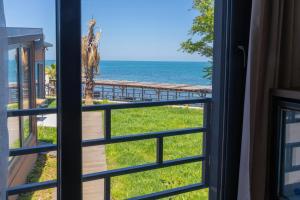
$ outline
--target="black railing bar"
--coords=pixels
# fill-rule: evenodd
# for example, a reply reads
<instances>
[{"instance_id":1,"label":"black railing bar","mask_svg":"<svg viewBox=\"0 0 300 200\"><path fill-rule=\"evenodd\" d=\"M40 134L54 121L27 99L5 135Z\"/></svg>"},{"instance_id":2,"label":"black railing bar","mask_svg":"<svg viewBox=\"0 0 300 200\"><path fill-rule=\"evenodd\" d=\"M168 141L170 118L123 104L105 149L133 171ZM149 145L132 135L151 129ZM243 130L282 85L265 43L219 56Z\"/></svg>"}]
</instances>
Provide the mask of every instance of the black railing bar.
<instances>
[{"instance_id":1,"label":"black railing bar","mask_svg":"<svg viewBox=\"0 0 300 200\"><path fill-rule=\"evenodd\" d=\"M159 199L163 198L180 194L197 190L203 189L209 187L203 183L196 183L198 184L193 184L186 186L176 188L168 190L165 190L163 191L150 194L136 197L132 198L127 199L129 200L148 200Z\"/></svg>"},{"instance_id":2,"label":"black railing bar","mask_svg":"<svg viewBox=\"0 0 300 200\"><path fill-rule=\"evenodd\" d=\"M294 166L286 167L284 170L285 173L299 171L300 169L300 165L296 165Z\"/></svg>"},{"instance_id":3,"label":"black railing bar","mask_svg":"<svg viewBox=\"0 0 300 200\"><path fill-rule=\"evenodd\" d=\"M55 114L57 113L57 109L55 108L33 108L35 109L30 109L14 110L8 110L7 112L7 116L10 117L27 116L39 115L48 114Z\"/></svg>"},{"instance_id":4,"label":"black railing bar","mask_svg":"<svg viewBox=\"0 0 300 200\"><path fill-rule=\"evenodd\" d=\"M209 155L210 155L210 132L209 134L211 123L211 103L208 103L204 105L203 117L204 115L203 122L203 126L207 128L207 131L203 133L203 144L202 146L203 150L202 154ZM210 167L210 157L208 157L202 164L202 178L204 179L204 183L209 183L209 172L208 174Z\"/></svg>"},{"instance_id":5,"label":"black railing bar","mask_svg":"<svg viewBox=\"0 0 300 200\"><path fill-rule=\"evenodd\" d=\"M112 178L108 177L104 179L104 200L110 200L111 198L111 179Z\"/></svg>"},{"instance_id":6,"label":"black railing bar","mask_svg":"<svg viewBox=\"0 0 300 200\"><path fill-rule=\"evenodd\" d=\"M85 182L90 181L107 178L108 177L112 177L130 174L135 173L142 172L150 170L168 167L179 165L196 162L202 161L206 159L206 158L205 154L201 156L194 156L183 158L172 160L164 161L164 162L160 164L154 163L128 167L119 169L110 170L83 175L83 179L81 179Z\"/></svg>"},{"instance_id":7,"label":"black railing bar","mask_svg":"<svg viewBox=\"0 0 300 200\"><path fill-rule=\"evenodd\" d=\"M82 111L94 111L98 110L115 109L128 109L133 108L152 107L160 106L177 105L189 104L206 103L211 102L211 98L203 98L199 99L181 100L157 101L147 102L122 103L114 104L105 104L86 106L82 107Z\"/></svg>"},{"instance_id":8,"label":"black railing bar","mask_svg":"<svg viewBox=\"0 0 300 200\"><path fill-rule=\"evenodd\" d=\"M175 130L166 131L158 132L152 132L140 134L129 135L112 137L111 139L106 139L104 138L98 139L84 140L82 144L83 147L86 147L100 145L108 144L119 143L134 141L150 139L153 139L161 137L168 137L182 135L199 133L208 131L206 130L208 129L196 127L198 128L191 128Z\"/></svg>"},{"instance_id":9,"label":"black railing bar","mask_svg":"<svg viewBox=\"0 0 300 200\"><path fill-rule=\"evenodd\" d=\"M50 181L41 182L31 183L25 184L13 187L8 188L7 193L8 196L31 192L41 190L48 189L52 188L57 187L57 182L56 180L52 180Z\"/></svg>"},{"instance_id":10,"label":"black railing bar","mask_svg":"<svg viewBox=\"0 0 300 200\"><path fill-rule=\"evenodd\" d=\"M20 156L30 154L40 153L45 152L56 151L57 149L57 145L51 144L47 145L44 145L31 147L27 147L15 149L10 149L9 152L9 156Z\"/></svg>"},{"instance_id":11,"label":"black railing bar","mask_svg":"<svg viewBox=\"0 0 300 200\"><path fill-rule=\"evenodd\" d=\"M285 148L291 148L300 147L300 142L295 142L291 143L285 143Z\"/></svg>"},{"instance_id":12,"label":"black railing bar","mask_svg":"<svg viewBox=\"0 0 300 200\"><path fill-rule=\"evenodd\" d=\"M104 113L104 124L105 122L104 129L105 133L104 134L104 138L107 139L111 139L111 111L110 109L106 109Z\"/></svg>"},{"instance_id":13,"label":"black railing bar","mask_svg":"<svg viewBox=\"0 0 300 200\"><path fill-rule=\"evenodd\" d=\"M142 140L151 139L162 137L166 137L182 135L198 133L208 131L204 128L188 128L190 129L185 129L168 131L149 133L140 134L123 136L112 137L111 139L100 139L86 140L82 142L82 146L85 147L100 145L118 143L119 143ZM40 153L44 152L55 151L57 150L57 145L53 144L48 144L50 145L46 145L31 147L27 147L15 149L10 149L9 154L9 156L20 156L30 154Z\"/></svg>"},{"instance_id":14,"label":"black railing bar","mask_svg":"<svg viewBox=\"0 0 300 200\"><path fill-rule=\"evenodd\" d=\"M106 178L104 179L110 178L114 176L118 176L128 174L146 171L173 166L185 164L190 163L197 162L205 160L206 156L194 156L190 157L184 158L174 160L166 161L161 164L157 164L155 163L136 166L119 169L115 170L111 170L95 173L84 175L82 180L85 182L90 181L101 179ZM13 187L10 187L7 191L8 196L13 195L30 192L46 189L53 188L57 186L57 182L56 180L53 180L49 181L41 182L25 184Z\"/></svg>"},{"instance_id":15,"label":"black railing bar","mask_svg":"<svg viewBox=\"0 0 300 200\"><path fill-rule=\"evenodd\" d=\"M104 104L100 105L84 106L82 107L82 111L95 111L99 110L116 109L123 109L136 108L149 107L162 106L173 105L192 104L203 103L207 103L211 102L211 98L204 98L200 99L180 100L159 101L147 102L126 103L114 104ZM32 109L12 110L7 110L7 115L8 117L29 116L47 114L56 114L57 112L57 108L36 108Z\"/></svg>"}]
</instances>

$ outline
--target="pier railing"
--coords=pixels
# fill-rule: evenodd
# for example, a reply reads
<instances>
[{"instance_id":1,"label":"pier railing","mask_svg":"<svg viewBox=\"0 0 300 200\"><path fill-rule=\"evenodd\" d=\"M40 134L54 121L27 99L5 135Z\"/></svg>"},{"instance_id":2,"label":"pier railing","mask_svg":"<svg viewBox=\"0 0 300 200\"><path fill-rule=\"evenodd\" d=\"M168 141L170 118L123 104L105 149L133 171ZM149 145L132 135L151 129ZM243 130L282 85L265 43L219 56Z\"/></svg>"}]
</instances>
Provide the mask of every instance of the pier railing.
<instances>
[{"instance_id":1,"label":"pier railing","mask_svg":"<svg viewBox=\"0 0 300 200\"><path fill-rule=\"evenodd\" d=\"M96 80L95 83L94 94L94 98L99 100L107 99L105 100L120 101L130 102L153 101L183 100L201 98L206 97L210 97L212 91L211 86L205 86L185 84L156 83L150 82L121 81L115 80ZM46 96L55 96L55 83L51 83L45 85ZM85 89L83 80L82 88L83 92Z\"/></svg>"},{"instance_id":2,"label":"pier railing","mask_svg":"<svg viewBox=\"0 0 300 200\"><path fill-rule=\"evenodd\" d=\"M136 88L132 87L112 86L100 85L96 85L94 92L94 98L97 99L105 99L115 101L135 102L146 101L153 101L176 100L193 99L198 98L205 97L209 94L196 91L185 91L183 90L179 91L168 89L142 88L144 87Z\"/></svg>"},{"instance_id":3,"label":"pier railing","mask_svg":"<svg viewBox=\"0 0 300 200\"><path fill-rule=\"evenodd\" d=\"M125 175L157 169L181 165L188 163L193 163L198 162L202 163L202 168L197 169L202 171L202 178L197 183L185 186L136 197L131 199L158 199L183 193L202 189L208 187L209 177L209 147L211 112L211 98L201 98L199 99L185 100L146 102L99 105L86 106L82 107L82 112L97 111L104 111L104 138L98 139L86 140L82 141L82 147L86 147L134 141L138 141L150 139L156 139L156 162L152 163L99 172L82 175L82 181L86 182L100 179L104 179L104 199L107 200L111 199L111 178L118 176ZM199 104L199 103L204 104L203 120L203 126L176 130L171 130L158 132L142 133L133 135L117 136L113 136L111 130L111 120L112 110L150 107L174 105ZM166 160L164 157L164 139L167 137L192 134L196 134L197 133L203 133L203 139L202 154L200 155L171 160ZM29 192L57 187L60 180L51 180L43 182L25 184L9 188L7 192L7 196L16 195ZM16 149L11 149L9 153L10 156L18 156L41 153L53 151L59 151L57 145L50 144L41 146L27 147ZM32 116L44 114L53 114L57 113L57 108L45 108L43 109L13 110L8 111L8 117L27 116Z\"/></svg>"}]
</instances>

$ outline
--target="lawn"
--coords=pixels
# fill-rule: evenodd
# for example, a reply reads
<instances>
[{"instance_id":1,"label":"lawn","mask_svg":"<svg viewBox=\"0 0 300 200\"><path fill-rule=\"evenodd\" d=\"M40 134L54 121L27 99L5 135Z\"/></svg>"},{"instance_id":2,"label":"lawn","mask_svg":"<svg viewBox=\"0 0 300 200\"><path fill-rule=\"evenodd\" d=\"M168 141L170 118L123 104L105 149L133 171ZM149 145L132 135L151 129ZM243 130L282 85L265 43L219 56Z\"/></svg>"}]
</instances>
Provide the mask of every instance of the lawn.
<instances>
[{"instance_id":1,"label":"lawn","mask_svg":"<svg viewBox=\"0 0 300 200\"><path fill-rule=\"evenodd\" d=\"M116 110L112 111L112 135L116 136L148 132L153 131L160 131L191 127L197 127L202 126L202 110L198 109L171 107L157 107L153 108L144 108L120 110ZM114 200L123 199L182 186L194 183L198 183L202 181L201 176L201 163L195 163L155 170L112 178L112 197ZM156 140L152 140L106 145L106 156L108 169L114 169L147 163L151 163L155 162L156 156ZM167 160L202 154L202 134L198 133L191 135L179 136L166 138L164 141L164 160ZM56 143L56 132L55 128L38 127L38 137L40 141L51 143ZM208 199L208 191L207 189L188 193L174 197L166 198L179 200L186 199L196 199L194 200ZM41 174L34 171L29 177L28 182L43 181L43 174L54 173L53 171L46 167ZM54 161L47 156L45 156L44 166L56 166L51 163ZM33 193L31 197L39 197L43 191ZM45 196L50 196L47 190ZM51 107L55 107L55 103L52 103ZM37 168L41 168L38 161Z\"/></svg>"},{"instance_id":2,"label":"lawn","mask_svg":"<svg viewBox=\"0 0 300 200\"><path fill-rule=\"evenodd\" d=\"M202 110L197 109L166 107L157 107L153 108L145 108L122 110L116 110L112 111L112 135L116 136L154 131L161 131L182 128L202 126ZM112 178L112 193L113 199L123 199L145 194L195 183L201 182L201 163L190 164L145 172ZM155 162L156 156L156 140L148 140L146 141L133 142L109 145L106 146L106 152L108 168L113 169L135 165ZM202 154L202 133L197 134L172 137L164 139L164 159L167 160ZM168 199L208 199L208 194L207 190L201 190L170 198Z\"/></svg>"},{"instance_id":3,"label":"lawn","mask_svg":"<svg viewBox=\"0 0 300 200\"><path fill-rule=\"evenodd\" d=\"M50 154L42 154L38 156L35 167L31 172L27 178L28 182L40 182L57 179L56 178L56 165L57 167L56 157ZM37 192L21 194L18 198L18 200L53 200L55 196L55 189L47 189L45 190L37 191Z\"/></svg>"},{"instance_id":4,"label":"lawn","mask_svg":"<svg viewBox=\"0 0 300 200\"><path fill-rule=\"evenodd\" d=\"M56 174L56 170L57 164L56 156L52 155L54 154L49 153L47 154L39 154L36 164L34 168L30 173L27 178L27 182L29 183L40 182L51 180L55 180L57 176ZM54 199L55 195L55 190L53 189L45 189L47 190L42 190L40 191L22 194L18 197L18 200L50 200ZM44 127L38 127L38 138L39 142L44 142L49 143L56 144L57 142L56 128Z\"/></svg>"}]
</instances>

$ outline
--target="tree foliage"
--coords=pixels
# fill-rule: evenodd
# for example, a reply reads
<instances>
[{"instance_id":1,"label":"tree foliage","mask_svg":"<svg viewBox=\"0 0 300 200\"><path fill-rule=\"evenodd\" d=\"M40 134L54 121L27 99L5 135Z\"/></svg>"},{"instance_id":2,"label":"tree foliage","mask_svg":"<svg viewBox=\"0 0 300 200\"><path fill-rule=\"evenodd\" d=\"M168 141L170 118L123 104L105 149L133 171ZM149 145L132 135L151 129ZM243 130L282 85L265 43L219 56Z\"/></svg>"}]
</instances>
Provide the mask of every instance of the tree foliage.
<instances>
[{"instance_id":1,"label":"tree foliage","mask_svg":"<svg viewBox=\"0 0 300 200\"><path fill-rule=\"evenodd\" d=\"M48 75L49 79L55 80L56 78L56 64L51 64L50 66L46 66L45 70L45 74Z\"/></svg>"},{"instance_id":2,"label":"tree foliage","mask_svg":"<svg viewBox=\"0 0 300 200\"><path fill-rule=\"evenodd\" d=\"M190 38L185 41L186 42L181 43L181 49L185 52L192 54L197 53L208 58L212 62L213 52L214 29L214 5L213 0L194 0L193 4L193 8L199 12L199 15L194 19L193 24L189 32ZM211 79L212 75L212 65L204 69L205 77Z\"/></svg>"}]
</instances>

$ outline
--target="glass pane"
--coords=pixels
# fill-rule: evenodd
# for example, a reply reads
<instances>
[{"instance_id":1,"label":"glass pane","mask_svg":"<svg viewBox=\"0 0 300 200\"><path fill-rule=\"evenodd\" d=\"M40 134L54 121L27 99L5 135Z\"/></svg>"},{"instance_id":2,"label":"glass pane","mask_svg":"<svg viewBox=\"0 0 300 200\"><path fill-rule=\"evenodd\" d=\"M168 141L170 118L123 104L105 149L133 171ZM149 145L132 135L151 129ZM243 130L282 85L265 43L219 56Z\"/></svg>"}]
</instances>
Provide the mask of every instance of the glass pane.
<instances>
[{"instance_id":1,"label":"glass pane","mask_svg":"<svg viewBox=\"0 0 300 200\"><path fill-rule=\"evenodd\" d=\"M9 148L12 149L21 147L20 129L20 118L18 117L12 117L8 118L8 124L9 142Z\"/></svg>"},{"instance_id":2,"label":"glass pane","mask_svg":"<svg viewBox=\"0 0 300 200\"><path fill-rule=\"evenodd\" d=\"M81 22L82 62L82 105L115 104L130 102L144 102L192 99L211 96L211 67L213 39L213 1L179 0L162 0L143 1L135 0L131 1L117 0L108 1L102 0L81 0L82 16ZM137 134L199 127L203 126L203 105L187 105L129 109L111 110L111 137L132 136ZM131 174L126 176L113 178L111 182L111 199L122 199L159 191L202 181L202 163L200 162L192 167L182 166L165 170L150 171L146 173ZM136 141L112 144L83 148L83 170L84 174L100 171L117 169L156 162L157 142L155 138L150 140ZM163 147L164 161L193 156L200 156L203 152L203 133L197 133L183 136L165 138ZM82 140L105 138L106 123L104 111L82 112ZM104 197L103 191L98 184L94 184L94 188L83 189L84 199L94 198L99 199ZM208 199L208 190L204 190L180 196L173 199ZM207 54L201 52L195 43L204 44ZM188 34L194 30L194 34ZM203 19L203 23L198 21ZM97 198L93 195L98 194Z\"/></svg>"},{"instance_id":3,"label":"glass pane","mask_svg":"<svg viewBox=\"0 0 300 200\"><path fill-rule=\"evenodd\" d=\"M8 53L9 57L8 72L9 90L9 94L8 109L18 109L19 107L19 100L18 96L19 94L18 85L19 87L18 78L18 49L12 49L11 51L10 49Z\"/></svg>"},{"instance_id":4,"label":"glass pane","mask_svg":"<svg viewBox=\"0 0 300 200\"><path fill-rule=\"evenodd\" d=\"M284 139L283 156L282 171L283 175L281 188L281 192L283 196L289 199L300 199L300 130L300 112L291 110L288 110L283 113L284 119Z\"/></svg>"},{"instance_id":5,"label":"glass pane","mask_svg":"<svg viewBox=\"0 0 300 200\"><path fill-rule=\"evenodd\" d=\"M10 49L8 53L9 59L8 70L9 92L8 107L7 105L8 110L15 110L20 108L19 88L18 65L19 60L18 53L18 49ZM10 117L12 118L8 118L8 122L9 142L9 147L12 148L17 148L21 147L22 141L20 129L21 118L17 117Z\"/></svg>"},{"instance_id":6,"label":"glass pane","mask_svg":"<svg viewBox=\"0 0 300 200\"><path fill-rule=\"evenodd\" d=\"M21 65L20 69L21 77L21 88L22 92L21 95L22 103L22 107L23 109L27 109L31 107L30 105L32 100L30 98L31 93L30 72L30 49L28 48L21 48L21 52L20 50L21 56Z\"/></svg>"}]
</instances>

